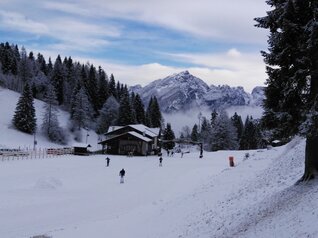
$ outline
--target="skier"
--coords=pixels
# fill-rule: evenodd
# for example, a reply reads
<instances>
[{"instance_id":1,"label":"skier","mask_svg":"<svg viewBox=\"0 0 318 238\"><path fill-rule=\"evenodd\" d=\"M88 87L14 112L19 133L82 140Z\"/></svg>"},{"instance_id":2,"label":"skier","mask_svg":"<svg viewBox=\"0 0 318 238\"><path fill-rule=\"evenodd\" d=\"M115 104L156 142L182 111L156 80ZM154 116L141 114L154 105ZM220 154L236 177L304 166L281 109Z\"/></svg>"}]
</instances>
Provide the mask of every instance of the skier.
<instances>
[{"instance_id":1,"label":"skier","mask_svg":"<svg viewBox=\"0 0 318 238\"><path fill-rule=\"evenodd\" d=\"M161 156L159 159L159 166L162 167L162 160L163 160Z\"/></svg>"},{"instance_id":2,"label":"skier","mask_svg":"<svg viewBox=\"0 0 318 238\"><path fill-rule=\"evenodd\" d=\"M125 170L123 168L119 173L120 179L120 183L124 183Z\"/></svg>"},{"instance_id":3,"label":"skier","mask_svg":"<svg viewBox=\"0 0 318 238\"><path fill-rule=\"evenodd\" d=\"M109 167L110 158L108 157L104 160L106 160L106 166Z\"/></svg>"}]
</instances>

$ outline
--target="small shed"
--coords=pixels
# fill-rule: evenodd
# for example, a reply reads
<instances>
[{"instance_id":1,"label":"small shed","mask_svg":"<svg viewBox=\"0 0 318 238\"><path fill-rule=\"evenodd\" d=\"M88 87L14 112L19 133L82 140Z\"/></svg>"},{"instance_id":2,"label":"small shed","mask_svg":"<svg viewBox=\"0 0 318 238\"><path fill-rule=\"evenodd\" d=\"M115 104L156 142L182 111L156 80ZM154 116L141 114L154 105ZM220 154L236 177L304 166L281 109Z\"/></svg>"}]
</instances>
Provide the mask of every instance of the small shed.
<instances>
[{"instance_id":1,"label":"small shed","mask_svg":"<svg viewBox=\"0 0 318 238\"><path fill-rule=\"evenodd\" d=\"M89 153L88 148L91 147L89 144L79 143L77 143L73 145L73 154L76 155L89 155Z\"/></svg>"}]
</instances>

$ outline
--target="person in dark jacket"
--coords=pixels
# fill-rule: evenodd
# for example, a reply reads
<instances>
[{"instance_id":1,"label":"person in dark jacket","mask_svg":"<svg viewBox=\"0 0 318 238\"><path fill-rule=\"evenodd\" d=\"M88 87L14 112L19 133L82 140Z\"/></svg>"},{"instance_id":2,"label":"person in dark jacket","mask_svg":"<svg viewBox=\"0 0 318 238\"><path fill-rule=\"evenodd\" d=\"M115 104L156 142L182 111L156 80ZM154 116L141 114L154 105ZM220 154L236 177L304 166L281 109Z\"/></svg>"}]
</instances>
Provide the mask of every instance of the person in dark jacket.
<instances>
[{"instance_id":1,"label":"person in dark jacket","mask_svg":"<svg viewBox=\"0 0 318 238\"><path fill-rule=\"evenodd\" d=\"M125 173L124 167L119 173L120 179L120 183L124 183L124 179Z\"/></svg>"},{"instance_id":2,"label":"person in dark jacket","mask_svg":"<svg viewBox=\"0 0 318 238\"><path fill-rule=\"evenodd\" d=\"M104 160L106 160L106 166L109 167L110 158L108 157Z\"/></svg>"},{"instance_id":3,"label":"person in dark jacket","mask_svg":"<svg viewBox=\"0 0 318 238\"><path fill-rule=\"evenodd\" d=\"M162 160L163 160L161 156L159 159L159 166L162 167Z\"/></svg>"}]
</instances>

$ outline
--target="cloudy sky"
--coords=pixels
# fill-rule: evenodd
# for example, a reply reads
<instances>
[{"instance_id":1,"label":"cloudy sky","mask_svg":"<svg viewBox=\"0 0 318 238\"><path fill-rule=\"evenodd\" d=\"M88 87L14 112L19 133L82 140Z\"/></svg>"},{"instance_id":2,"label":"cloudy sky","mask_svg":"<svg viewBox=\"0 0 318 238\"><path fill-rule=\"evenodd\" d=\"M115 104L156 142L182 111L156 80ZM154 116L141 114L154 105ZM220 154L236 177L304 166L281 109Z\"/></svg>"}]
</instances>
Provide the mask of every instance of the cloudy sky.
<instances>
[{"instance_id":1,"label":"cloudy sky","mask_svg":"<svg viewBox=\"0 0 318 238\"><path fill-rule=\"evenodd\" d=\"M151 0L42 0L0 0L0 42L8 42L24 46L28 52L41 53L47 58L50 56L54 62L57 55L68 56L83 63L90 62L96 66L101 65L108 74L113 73L116 79L129 85L139 84L144 85L154 80L186 69L209 84L227 84L233 86L243 86L248 92L255 86L264 84L266 78L265 67L259 51L266 49L267 31L255 28L253 17L264 16L268 8L263 0Z\"/></svg>"}]
</instances>

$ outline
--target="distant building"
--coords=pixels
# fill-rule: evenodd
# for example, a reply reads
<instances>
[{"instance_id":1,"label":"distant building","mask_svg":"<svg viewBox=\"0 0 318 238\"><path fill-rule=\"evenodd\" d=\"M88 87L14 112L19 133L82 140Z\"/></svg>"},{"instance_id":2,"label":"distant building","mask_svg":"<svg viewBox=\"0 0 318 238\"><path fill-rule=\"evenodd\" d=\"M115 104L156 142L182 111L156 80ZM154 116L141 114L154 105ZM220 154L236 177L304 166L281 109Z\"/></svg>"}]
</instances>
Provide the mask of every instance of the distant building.
<instances>
[{"instance_id":1,"label":"distant building","mask_svg":"<svg viewBox=\"0 0 318 238\"><path fill-rule=\"evenodd\" d=\"M145 155L156 154L159 149L158 141L160 134L160 128L150 128L144 125L140 124L134 124L136 125L118 126L111 126L105 136L106 139L100 142L103 147L103 151L109 154L128 155Z\"/></svg>"},{"instance_id":2,"label":"distant building","mask_svg":"<svg viewBox=\"0 0 318 238\"><path fill-rule=\"evenodd\" d=\"M91 147L89 144L77 143L73 145L73 154L76 155L89 155L89 153L88 148Z\"/></svg>"}]
</instances>

